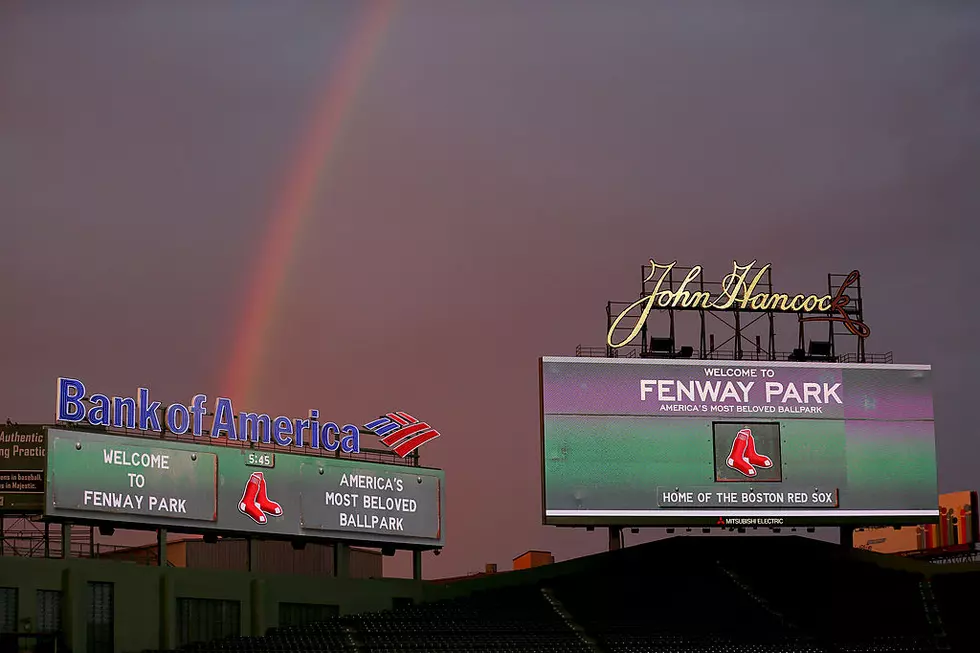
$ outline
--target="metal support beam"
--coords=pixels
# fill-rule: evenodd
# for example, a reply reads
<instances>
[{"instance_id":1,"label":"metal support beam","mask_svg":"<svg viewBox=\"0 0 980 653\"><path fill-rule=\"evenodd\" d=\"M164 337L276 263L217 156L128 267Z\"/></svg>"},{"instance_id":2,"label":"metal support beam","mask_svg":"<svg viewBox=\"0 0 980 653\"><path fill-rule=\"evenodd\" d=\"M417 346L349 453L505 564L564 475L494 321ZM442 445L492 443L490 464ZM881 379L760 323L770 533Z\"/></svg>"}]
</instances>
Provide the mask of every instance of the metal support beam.
<instances>
[{"instance_id":1,"label":"metal support beam","mask_svg":"<svg viewBox=\"0 0 980 653\"><path fill-rule=\"evenodd\" d=\"M608 529L608 536L609 534L608 545L609 551L618 550L622 548L622 531L621 527L615 526L610 526Z\"/></svg>"},{"instance_id":2,"label":"metal support beam","mask_svg":"<svg viewBox=\"0 0 980 653\"><path fill-rule=\"evenodd\" d=\"M413 567L413 579L417 581L421 581L423 577L422 560L422 551L412 551Z\"/></svg>"},{"instance_id":3,"label":"metal support beam","mask_svg":"<svg viewBox=\"0 0 980 653\"><path fill-rule=\"evenodd\" d=\"M337 542L333 544L334 564L334 576L340 578L345 578L349 576L349 566L350 550L348 545Z\"/></svg>"},{"instance_id":4,"label":"metal support beam","mask_svg":"<svg viewBox=\"0 0 980 653\"><path fill-rule=\"evenodd\" d=\"M251 628L251 636L258 637L265 635L267 630L267 625L265 621L266 610L263 609L265 604L264 595L264 585L263 581L253 578L250 584Z\"/></svg>"},{"instance_id":5,"label":"metal support beam","mask_svg":"<svg viewBox=\"0 0 980 653\"><path fill-rule=\"evenodd\" d=\"M176 628L176 600L174 594L173 576L166 574L160 574L159 579L160 614L159 623L159 643L160 650L168 651L175 648Z\"/></svg>"},{"instance_id":6,"label":"metal support beam","mask_svg":"<svg viewBox=\"0 0 980 653\"><path fill-rule=\"evenodd\" d=\"M158 566L163 567L167 566L167 533L166 529L159 529L157 532L157 542Z\"/></svg>"}]
</instances>

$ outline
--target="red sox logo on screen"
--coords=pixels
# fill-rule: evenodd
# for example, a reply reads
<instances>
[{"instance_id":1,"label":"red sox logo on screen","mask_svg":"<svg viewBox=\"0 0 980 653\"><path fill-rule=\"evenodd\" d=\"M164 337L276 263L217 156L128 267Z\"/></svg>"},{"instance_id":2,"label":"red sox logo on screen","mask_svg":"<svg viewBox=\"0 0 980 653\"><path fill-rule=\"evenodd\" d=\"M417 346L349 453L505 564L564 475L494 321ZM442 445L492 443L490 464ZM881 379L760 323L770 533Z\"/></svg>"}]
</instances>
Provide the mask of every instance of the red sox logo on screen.
<instances>
[{"instance_id":1,"label":"red sox logo on screen","mask_svg":"<svg viewBox=\"0 0 980 653\"><path fill-rule=\"evenodd\" d=\"M283 512L281 505L269 499L267 483L263 472L253 472L247 481L242 498L239 504L239 510L259 525L265 525L268 521L269 516L277 517L282 516Z\"/></svg>"},{"instance_id":2,"label":"red sox logo on screen","mask_svg":"<svg viewBox=\"0 0 980 653\"><path fill-rule=\"evenodd\" d=\"M750 428L744 428L739 430L733 442L730 453L726 461L727 466L750 478L757 475L757 467L768 468L773 466L772 460L768 457L757 452L755 439Z\"/></svg>"},{"instance_id":3,"label":"red sox logo on screen","mask_svg":"<svg viewBox=\"0 0 980 653\"><path fill-rule=\"evenodd\" d=\"M399 411L389 413L365 425L364 429L377 435L383 445L403 459L426 443L440 436L439 432L426 423L419 420L404 412ZM268 485L263 472L253 472L247 481L238 510L257 524L264 525L268 523L270 517L281 517L283 513L282 505L269 498Z\"/></svg>"}]
</instances>

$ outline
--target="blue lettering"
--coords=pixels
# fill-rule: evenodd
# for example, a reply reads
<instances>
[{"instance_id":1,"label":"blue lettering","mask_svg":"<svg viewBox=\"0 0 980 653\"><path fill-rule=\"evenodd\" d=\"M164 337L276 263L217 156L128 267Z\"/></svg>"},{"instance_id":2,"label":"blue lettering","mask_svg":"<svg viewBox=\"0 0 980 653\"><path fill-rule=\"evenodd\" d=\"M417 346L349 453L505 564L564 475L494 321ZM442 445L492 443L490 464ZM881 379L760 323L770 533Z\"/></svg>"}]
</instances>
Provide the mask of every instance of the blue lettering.
<instances>
[{"instance_id":1,"label":"blue lettering","mask_svg":"<svg viewBox=\"0 0 980 653\"><path fill-rule=\"evenodd\" d=\"M275 419L273 425L272 434L277 444L283 446L287 446L291 445L293 440L291 436L293 424L289 418L281 416Z\"/></svg>"},{"instance_id":2,"label":"blue lettering","mask_svg":"<svg viewBox=\"0 0 980 653\"><path fill-rule=\"evenodd\" d=\"M215 409L215 414L211 430L211 438L218 438L223 431L226 435L228 440L237 440L236 426L231 401L229 398L218 397Z\"/></svg>"},{"instance_id":3,"label":"blue lettering","mask_svg":"<svg viewBox=\"0 0 980 653\"><path fill-rule=\"evenodd\" d=\"M132 398L113 397L113 408L112 425L116 428L124 428L134 429L136 426L136 401ZM125 412L125 421L122 419Z\"/></svg>"},{"instance_id":4,"label":"blue lettering","mask_svg":"<svg viewBox=\"0 0 980 653\"><path fill-rule=\"evenodd\" d=\"M359 431L357 427L349 424L344 426L342 430L346 434L342 439L340 444L342 449L345 453L355 453L359 452Z\"/></svg>"},{"instance_id":5,"label":"blue lettering","mask_svg":"<svg viewBox=\"0 0 980 653\"><path fill-rule=\"evenodd\" d=\"M81 400L85 395L85 387L80 380L59 377L58 382L58 404L57 417L56 421L75 422L83 421L85 415L85 410Z\"/></svg>"},{"instance_id":6,"label":"blue lettering","mask_svg":"<svg viewBox=\"0 0 980 653\"><path fill-rule=\"evenodd\" d=\"M138 388L139 403L139 426L140 430L149 430L160 433L161 429L158 410L159 412L161 405L160 401L149 402L148 389L144 388Z\"/></svg>"},{"instance_id":7,"label":"blue lettering","mask_svg":"<svg viewBox=\"0 0 980 653\"><path fill-rule=\"evenodd\" d=\"M319 449L320 431L320 426L318 422L319 415L318 410L314 409L309 410L310 420L310 441L309 446L315 449Z\"/></svg>"},{"instance_id":8,"label":"blue lettering","mask_svg":"<svg viewBox=\"0 0 980 653\"><path fill-rule=\"evenodd\" d=\"M322 447L328 451L335 451L339 448L340 443L330 436L332 435L339 435L339 428L335 423L329 422L322 425L318 433L315 430L311 435L312 440L311 445L312 448L318 448Z\"/></svg>"},{"instance_id":9,"label":"blue lettering","mask_svg":"<svg viewBox=\"0 0 980 653\"><path fill-rule=\"evenodd\" d=\"M198 394L192 399L192 403L190 407L190 412L193 416L193 425L192 432L194 436L201 436L203 431L203 419L206 413L205 405L207 400L207 396L203 394Z\"/></svg>"},{"instance_id":10,"label":"blue lettering","mask_svg":"<svg viewBox=\"0 0 980 653\"><path fill-rule=\"evenodd\" d=\"M302 448L304 446L303 431L310 428L310 420L298 418L294 420L295 427L294 431L295 437L295 446Z\"/></svg>"},{"instance_id":11,"label":"blue lettering","mask_svg":"<svg viewBox=\"0 0 980 653\"><path fill-rule=\"evenodd\" d=\"M259 440L260 431L264 443L270 443L272 430L270 417L265 414L248 413L242 412L239 417L239 430L242 441L250 440L256 444Z\"/></svg>"},{"instance_id":12,"label":"blue lettering","mask_svg":"<svg viewBox=\"0 0 980 653\"><path fill-rule=\"evenodd\" d=\"M140 387L136 397L112 397L102 394L95 394L86 399L84 384L79 380L66 377L58 377L57 422L88 422L92 425L157 432L168 431L178 435L191 431L197 437L204 433L204 420L209 414L207 410L207 395L197 393L189 404L175 403L162 410L160 401L150 401L149 389ZM210 435L215 438L225 435L228 440L274 443L280 446L310 447L335 452L341 450L346 453L360 453L360 432L358 427L348 424L341 428L334 422L319 424L319 410L309 410L309 419L292 419L282 416L272 419L266 414L243 412L235 416L231 399L217 396Z\"/></svg>"},{"instance_id":13,"label":"blue lettering","mask_svg":"<svg viewBox=\"0 0 980 653\"><path fill-rule=\"evenodd\" d=\"M169 431L177 435L181 435L187 432L190 426L190 419L188 409L180 403L176 403L169 406L166 415L166 423Z\"/></svg>"},{"instance_id":14,"label":"blue lettering","mask_svg":"<svg viewBox=\"0 0 980 653\"><path fill-rule=\"evenodd\" d=\"M100 394L95 394L91 396L90 401L93 405L89 410L86 419L90 424L98 426L110 426L110 400L106 395Z\"/></svg>"}]
</instances>

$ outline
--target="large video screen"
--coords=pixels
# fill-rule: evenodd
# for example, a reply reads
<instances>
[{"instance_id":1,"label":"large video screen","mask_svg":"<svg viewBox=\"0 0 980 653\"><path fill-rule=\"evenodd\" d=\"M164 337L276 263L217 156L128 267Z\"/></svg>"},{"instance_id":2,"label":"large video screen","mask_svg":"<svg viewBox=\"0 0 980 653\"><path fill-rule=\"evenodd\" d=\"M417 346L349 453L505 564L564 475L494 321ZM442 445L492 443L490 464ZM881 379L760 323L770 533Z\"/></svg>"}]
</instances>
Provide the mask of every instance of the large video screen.
<instances>
[{"instance_id":1,"label":"large video screen","mask_svg":"<svg viewBox=\"0 0 980 653\"><path fill-rule=\"evenodd\" d=\"M352 540L360 543L406 545L425 549L443 546L444 475L441 470L263 451L256 449L206 445L76 431L49 429L45 515L50 518L119 524L140 528L163 528L183 532L215 532L269 537Z\"/></svg>"},{"instance_id":2,"label":"large video screen","mask_svg":"<svg viewBox=\"0 0 980 653\"><path fill-rule=\"evenodd\" d=\"M938 491L930 367L926 366L855 364L545 357L540 360L542 431L543 523L573 526L767 526L912 525L938 521Z\"/></svg>"}]
</instances>

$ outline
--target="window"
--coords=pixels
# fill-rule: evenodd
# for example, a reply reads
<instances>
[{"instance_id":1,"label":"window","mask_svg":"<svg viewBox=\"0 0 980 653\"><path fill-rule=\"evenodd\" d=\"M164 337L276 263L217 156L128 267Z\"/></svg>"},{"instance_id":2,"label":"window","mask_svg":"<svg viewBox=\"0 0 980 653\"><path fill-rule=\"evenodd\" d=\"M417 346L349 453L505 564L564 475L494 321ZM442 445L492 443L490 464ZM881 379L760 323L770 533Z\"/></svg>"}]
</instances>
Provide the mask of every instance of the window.
<instances>
[{"instance_id":1,"label":"window","mask_svg":"<svg viewBox=\"0 0 980 653\"><path fill-rule=\"evenodd\" d=\"M241 632L240 603L236 601L188 598L177 598L177 631L178 645L182 647L195 642L207 642L231 636L239 636Z\"/></svg>"},{"instance_id":2,"label":"window","mask_svg":"<svg viewBox=\"0 0 980 653\"><path fill-rule=\"evenodd\" d=\"M62 595L61 591L55 590L38 590L36 598L37 604L37 624L36 631L39 633L58 633L61 629L61 611Z\"/></svg>"},{"instance_id":3,"label":"window","mask_svg":"<svg viewBox=\"0 0 980 653\"><path fill-rule=\"evenodd\" d=\"M18 611L18 590L15 588L0 588L0 633L12 633L17 631Z\"/></svg>"},{"instance_id":4,"label":"window","mask_svg":"<svg viewBox=\"0 0 980 653\"><path fill-rule=\"evenodd\" d=\"M325 621L340 614L338 605L290 603L279 603L279 627L303 626L313 623Z\"/></svg>"},{"instance_id":5,"label":"window","mask_svg":"<svg viewBox=\"0 0 980 653\"><path fill-rule=\"evenodd\" d=\"M87 653L113 653L114 649L114 587L112 583L100 582L88 582L87 649Z\"/></svg>"}]
</instances>

